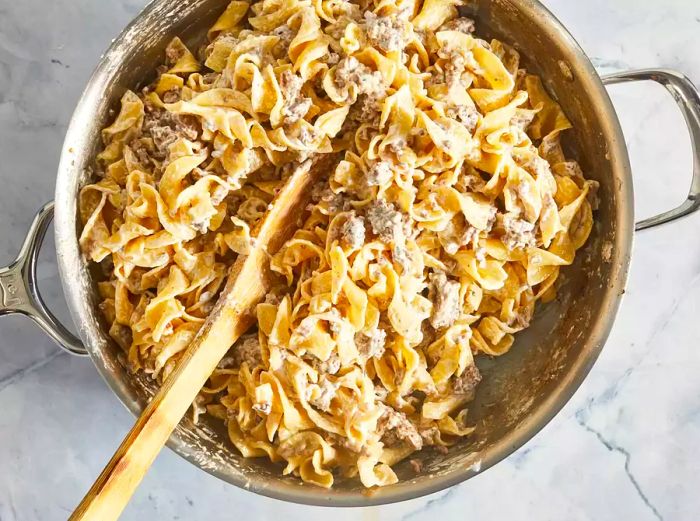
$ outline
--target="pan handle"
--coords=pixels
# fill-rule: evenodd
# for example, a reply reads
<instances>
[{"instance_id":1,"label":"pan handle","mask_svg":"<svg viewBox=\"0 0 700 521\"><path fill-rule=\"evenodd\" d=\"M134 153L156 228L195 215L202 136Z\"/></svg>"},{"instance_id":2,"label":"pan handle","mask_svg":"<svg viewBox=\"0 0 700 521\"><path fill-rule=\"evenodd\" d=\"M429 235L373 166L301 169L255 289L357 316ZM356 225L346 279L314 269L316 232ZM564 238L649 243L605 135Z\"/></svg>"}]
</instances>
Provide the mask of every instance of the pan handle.
<instances>
[{"instance_id":1,"label":"pan handle","mask_svg":"<svg viewBox=\"0 0 700 521\"><path fill-rule=\"evenodd\" d=\"M36 267L39 251L49 224L53 216L54 202L49 202L42 207L36 215L31 225L17 258L8 266L0 268L0 316L17 313L29 317L51 337L58 345L62 349L71 354L83 356L88 354L81 341L76 337L48 310L39 293L36 278Z\"/></svg>"},{"instance_id":2,"label":"pan handle","mask_svg":"<svg viewBox=\"0 0 700 521\"><path fill-rule=\"evenodd\" d=\"M642 230L673 221L700 209L700 94L698 90L689 78L678 72L666 69L646 69L640 70L625 71L603 76L602 80L605 85L642 81L655 81L664 87L671 93L682 112L690 133L693 156L693 174L690 189L686 200L679 206L671 210L641 221L635 224L635 230Z\"/></svg>"}]
</instances>

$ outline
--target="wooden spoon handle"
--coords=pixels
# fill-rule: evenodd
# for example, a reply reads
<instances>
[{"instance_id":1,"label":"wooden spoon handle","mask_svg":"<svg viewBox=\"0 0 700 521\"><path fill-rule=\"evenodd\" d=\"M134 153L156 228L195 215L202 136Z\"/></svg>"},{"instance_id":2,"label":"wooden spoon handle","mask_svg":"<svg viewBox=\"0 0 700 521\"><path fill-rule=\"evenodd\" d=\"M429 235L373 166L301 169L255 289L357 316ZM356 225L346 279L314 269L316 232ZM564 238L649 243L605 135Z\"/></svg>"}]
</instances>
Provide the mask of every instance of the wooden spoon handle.
<instances>
[{"instance_id":1,"label":"wooden spoon handle","mask_svg":"<svg viewBox=\"0 0 700 521\"><path fill-rule=\"evenodd\" d=\"M267 293L271 281L268 256L279 250L297 227L296 223L307 202L311 187L318 174L331 165L329 159L323 158L311 166L311 161L307 161L293 173L277 196L258 229L249 254L236 260L228 276L226 285L215 307L198 334L181 358L176 368L166 379L158 392L145 409L114 455L69 519L72 520L107 521L117 519L123 510L148 469L174 429L185 414L200 390L230 347L254 322L254 307Z\"/></svg>"}]
</instances>

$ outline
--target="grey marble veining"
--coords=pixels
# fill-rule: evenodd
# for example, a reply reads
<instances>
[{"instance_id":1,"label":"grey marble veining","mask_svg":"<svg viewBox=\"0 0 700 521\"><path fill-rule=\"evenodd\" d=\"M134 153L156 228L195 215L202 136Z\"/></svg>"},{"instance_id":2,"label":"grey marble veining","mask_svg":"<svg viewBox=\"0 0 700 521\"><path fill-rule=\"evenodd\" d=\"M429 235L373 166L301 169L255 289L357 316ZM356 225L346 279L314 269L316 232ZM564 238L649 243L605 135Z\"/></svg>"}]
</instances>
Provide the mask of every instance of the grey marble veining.
<instances>
[{"instance_id":1,"label":"grey marble veining","mask_svg":"<svg viewBox=\"0 0 700 521\"><path fill-rule=\"evenodd\" d=\"M202 520L227 518L245 512L248 519L335 520L506 519L521 520L694 520L700 516L698 441L700 437L700 330L697 326L700 308L700 214L675 224L637 235L627 294L608 344L590 375L568 405L540 434L506 461L464 484L428 497L385 507L336 511L281 503L233 488L200 471L168 451L162 452L122 519ZM89 361L61 354L45 336L22 318L7 317L0 320L0 521L65 520L134 420L108 390ZM73 107L103 48L140 9L146 0L21 0L0 0L0 262L6 265L14 256L35 211L51 197L62 139ZM662 66L679 69L700 83L700 3L696 0L590 0L586 2L551 0L545 2L573 33L602 73L627 68ZM690 145L681 116L668 95L656 85L616 86L610 90L624 128L634 171L637 209L640 218L667 209L683 200L690 180ZM65 319L50 240L40 262L40 280L47 302Z\"/></svg>"}]
</instances>

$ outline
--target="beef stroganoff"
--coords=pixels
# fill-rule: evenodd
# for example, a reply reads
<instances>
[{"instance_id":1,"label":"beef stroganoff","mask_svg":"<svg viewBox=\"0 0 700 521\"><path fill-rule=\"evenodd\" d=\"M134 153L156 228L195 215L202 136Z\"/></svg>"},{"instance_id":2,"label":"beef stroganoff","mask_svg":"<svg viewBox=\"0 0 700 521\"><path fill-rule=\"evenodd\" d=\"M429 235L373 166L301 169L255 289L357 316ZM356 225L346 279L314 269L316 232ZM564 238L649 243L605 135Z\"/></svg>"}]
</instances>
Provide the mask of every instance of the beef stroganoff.
<instances>
[{"instance_id":1,"label":"beef stroganoff","mask_svg":"<svg viewBox=\"0 0 700 521\"><path fill-rule=\"evenodd\" d=\"M460 17L454 0L358 1L332 0L266 0L254 4L233 0L207 34L208 42L195 53L176 37L169 45L155 81L138 92L126 91L114 122L102 131L104 147L96 159L94 182L80 191L81 249L101 269L100 306L114 341L124 349L131 371L144 371L160 382L170 373L212 309L232 262L250 248L252 230L290 174L324 153L337 157L336 165L312 191L311 202L294 235L269 262L280 281L257 308L257 327L233 346L192 405L195 419L204 412L225 421L232 444L246 457L267 457L306 482L329 488L338 477L358 477L365 487L388 485L398 480L391 466L421 449L443 450L472 432L466 410L481 379L474 355L501 356L511 348L515 334L529 325L536 303L553 299L560 267L571 264L591 231L597 183L585 179L577 163L566 159L558 138L571 125L557 103L546 93L539 78L521 68L518 52L501 42L478 39L472 19Z\"/></svg>"}]
</instances>

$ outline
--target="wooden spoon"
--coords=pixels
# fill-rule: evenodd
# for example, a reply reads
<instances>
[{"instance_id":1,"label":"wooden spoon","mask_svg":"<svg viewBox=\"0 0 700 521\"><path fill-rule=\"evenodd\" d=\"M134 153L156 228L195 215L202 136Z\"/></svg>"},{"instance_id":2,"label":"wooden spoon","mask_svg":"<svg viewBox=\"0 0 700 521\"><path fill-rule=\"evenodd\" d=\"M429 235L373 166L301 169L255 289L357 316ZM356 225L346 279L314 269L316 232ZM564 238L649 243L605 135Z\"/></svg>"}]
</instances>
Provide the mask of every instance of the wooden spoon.
<instances>
[{"instance_id":1,"label":"wooden spoon","mask_svg":"<svg viewBox=\"0 0 700 521\"><path fill-rule=\"evenodd\" d=\"M69 519L71 520L109 521L117 519L160 450L220 361L234 343L255 321L254 308L265 296L273 279L269 267L269 256L277 252L297 227L297 220L306 206L314 181L332 166L334 158L326 155L314 160L308 160L296 169L280 191L256 230L252 233L254 237L249 254L238 258L232 267L225 286L212 312L174 370L166 379L158 392L145 409L114 455Z\"/></svg>"}]
</instances>

